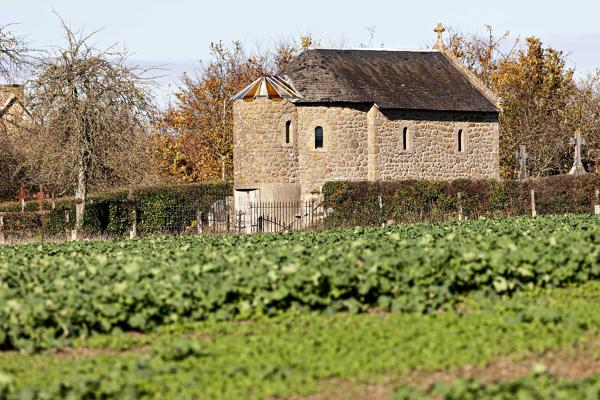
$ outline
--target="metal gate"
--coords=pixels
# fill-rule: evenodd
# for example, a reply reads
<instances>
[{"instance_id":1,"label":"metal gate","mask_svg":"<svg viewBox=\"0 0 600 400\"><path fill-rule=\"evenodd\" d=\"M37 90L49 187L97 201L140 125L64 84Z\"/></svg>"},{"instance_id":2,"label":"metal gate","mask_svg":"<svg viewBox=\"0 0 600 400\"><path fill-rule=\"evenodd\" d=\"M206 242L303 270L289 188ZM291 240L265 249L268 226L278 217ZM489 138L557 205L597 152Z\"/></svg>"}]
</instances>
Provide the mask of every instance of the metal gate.
<instances>
[{"instance_id":1,"label":"metal gate","mask_svg":"<svg viewBox=\"0 0 600 400\"><path fill-rule=\"evenodd\" d=\"M317 228L324 218L323 204L312 201L305 202L258 202L250 203L248 208L249 212L245 219L246 224L251 224L245 228L251 233L268 232L281 232L302 231Z\"/></svg>"}]
</instances>

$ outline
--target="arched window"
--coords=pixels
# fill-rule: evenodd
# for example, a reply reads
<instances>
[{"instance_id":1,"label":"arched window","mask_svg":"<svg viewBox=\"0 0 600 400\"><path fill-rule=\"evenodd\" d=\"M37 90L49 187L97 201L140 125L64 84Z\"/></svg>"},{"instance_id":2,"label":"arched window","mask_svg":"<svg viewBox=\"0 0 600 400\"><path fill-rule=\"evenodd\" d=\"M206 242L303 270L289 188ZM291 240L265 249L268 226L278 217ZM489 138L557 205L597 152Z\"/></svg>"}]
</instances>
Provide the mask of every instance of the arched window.
<instances>
[{"instance_id":1,"label":"arched window","mask_svg":"<svg viewBox=\"0 0 600 400\"><path fill-rule=\"evenodd\" d=\"M291 124L292 122L288 120L286 123L285 128L285 143L288 144L291 142Z\"/></svg>"},{"instance_id":2,"label":"arched window","mask_svg":"<svg viewBox=\"0 0 600 400\"><path fill-rule=\"evenodd\" d=\"M402 139L402 148L405 152L408 148L408 128L406 127L403 128Z\"/></svg>"},{"instance_id":3,"label":"arched window","mask_svg":"<svg viewBox=\"0 0 600 400\"><path fill-rule=\"evenodd\" d=\"M457 135L457 146L458 152L463 152L464 148L464 146L463 139L464 141L463 134L463 130L461 129L459 129Z\"/></svg>"},{"instance_id":4,"label":"arched window","mask_svg":"<svg viewBox=\"0 0 600 400\"><path fill-rule=\"evenodd\" d=\"M320 125L315 128L315 149L323 148L324 146L324 134L323 129Z\"/></svg>"}]
</instances>

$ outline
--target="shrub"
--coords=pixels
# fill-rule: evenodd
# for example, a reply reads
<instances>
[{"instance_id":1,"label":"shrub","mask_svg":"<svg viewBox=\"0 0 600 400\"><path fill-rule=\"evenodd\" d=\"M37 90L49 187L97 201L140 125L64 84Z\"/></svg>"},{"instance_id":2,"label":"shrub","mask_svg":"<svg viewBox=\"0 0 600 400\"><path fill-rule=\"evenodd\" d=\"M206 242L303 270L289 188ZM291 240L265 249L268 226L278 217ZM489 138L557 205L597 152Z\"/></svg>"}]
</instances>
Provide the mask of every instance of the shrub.
<instances>
[{"instance_id":1,"label":"shrub","mask_svg":"<svg viewBox=\"0 0 600 400\"><path fill-rule=\"evenodd\" d=\"M399 222L438 221L457 218L459 211L458 193L461 193L462 212L465 217L471 219L483 216L490 217L524 215L530 214L530 191L535 190L536 211L541 214L588 213L593 210L596 189L600 189L600 174L588 174L581 176L563 175L522 181L506 180L472 180L436 181L414 180L372 182L354 182L344 181L327 183L323 189L326 207L333 210L327 221L332 226L343 225L377 225L389 221Z\"/></svg>"},{"instance_id":2,"label":"shrub","mask_svg":"<svg viewBox=\"0 0 600 400\"><path fill-rule=\"evenodd\" d=\"M160 232L166 226L180 226L185 223L189 217L199 212L207 213L214 202L224 199L232 195L232 185L228 183L206 183L172 186L143 187L130 190L116 190L90 195L87 200L83 229L89 235L123 235L131 229L133 216L132 211L136 210L139 233L144 234ZM55 201L53 209L51 201L43 201L44 212L40 214L38 202L26 202L26 212L22 213L20 203L14 202L0 204L0 213L4 213L4 231L12 237L20 231L58 236L73 229L75 218L75 200L71 198L62 198Z\"/></svg>"}]
</instances>

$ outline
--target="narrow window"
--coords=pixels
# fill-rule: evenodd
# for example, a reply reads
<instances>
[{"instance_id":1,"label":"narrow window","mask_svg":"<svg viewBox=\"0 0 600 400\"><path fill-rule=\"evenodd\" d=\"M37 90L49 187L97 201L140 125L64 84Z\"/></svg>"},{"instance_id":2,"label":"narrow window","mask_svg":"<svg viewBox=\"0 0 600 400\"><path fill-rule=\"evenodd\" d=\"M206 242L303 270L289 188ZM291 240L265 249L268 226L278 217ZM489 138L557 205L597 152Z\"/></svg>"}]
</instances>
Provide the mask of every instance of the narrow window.
<instances>
[{"instance_id":1,"label":"narrow window","mask_svg":"<svg viewBox=\"0 0 600 400\"><path fill-rule=\"evenodd\" d=\"M406 127L404 127L402 135L402 148L405 152L408 148L408 128Z\"/></svg>"},{"instance_id":2,"label":"narrow window","mask_svg":"<svg viewBox=\"0 0 600 400\"><path fill-rule=\"evenodd\" d=\"M463 130L461 129L460 128L457 134L457 140L458 152L463 152Z\"/></svg>"},{"instance_id":3,"label":"narrow window","mask_svg":"<svg viewBox=\"0 0 600 400\"><path fill-rule=\"evenodd\" d=\"M290 134L291 128L291 121L287 121L286 123L285 130L285 143L288 144L290 143L290 138L291 138Z\"/></svg>"},{"instance_id":4,"label":"narrow window","mask_svg":"<svg viewBox=\"0 0 600 400\"><path fill-rule=\"evenodd\" d=\"M323 128L320 126L319 126L315 128L315 149L323 148L324 138Z\"/></svg>"}]
</instances>

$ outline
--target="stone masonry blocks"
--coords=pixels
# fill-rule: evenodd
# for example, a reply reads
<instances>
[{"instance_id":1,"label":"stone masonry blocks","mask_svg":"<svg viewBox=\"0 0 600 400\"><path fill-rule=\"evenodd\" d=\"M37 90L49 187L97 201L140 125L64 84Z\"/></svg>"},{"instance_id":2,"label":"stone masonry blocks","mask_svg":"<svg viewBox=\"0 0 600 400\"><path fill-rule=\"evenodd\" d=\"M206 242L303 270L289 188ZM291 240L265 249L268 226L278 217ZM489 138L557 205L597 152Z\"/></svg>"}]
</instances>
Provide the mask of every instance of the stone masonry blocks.
<instances>
[{"instance_id":1,"label":"stone masonry blocks","mask_svg":"<svg viewBox=\"0 0 600 400\"><path fill-rule=\"evenodd\" d=\"M277 183L301 184L302 199L310 198L314 192L319 192L325 182L335 180L383 180L420 179L499 178L499 144L498 115L494 113L479 113L428 111L380 110L375 106L338 104L295 105L285 100L257 99L253 101L236 101L234 105L234 185ZM315 149L315 129L318 125L324 129L324 147ZM285 127L287 121L291 121L291 144L285 144ZM408 149L403 149L403 128L407 129ZM462 151L458 151L457 140L459 130L463 139Z\"/></svg>"}]
</instances>

